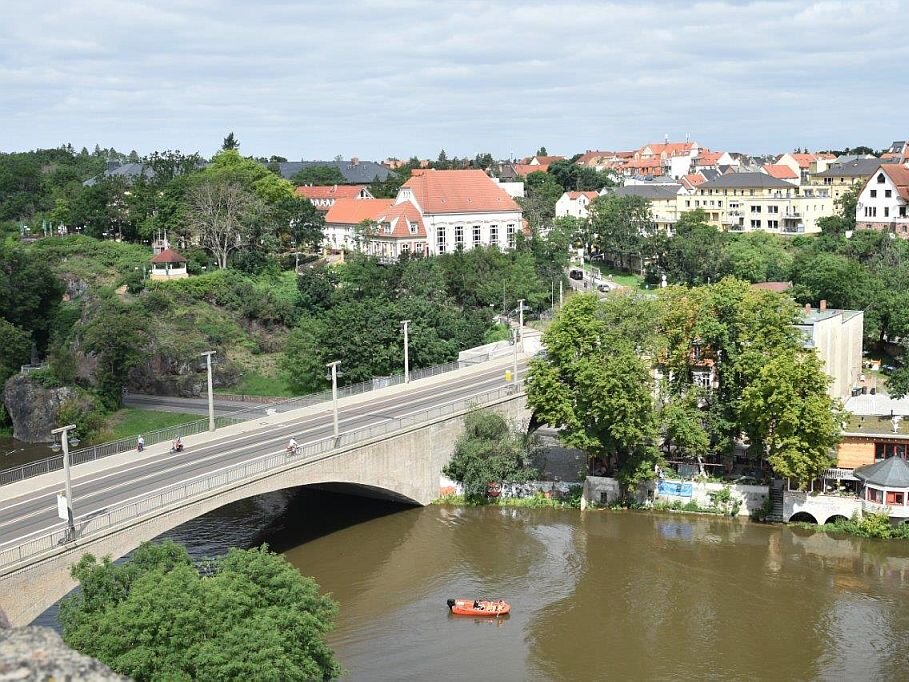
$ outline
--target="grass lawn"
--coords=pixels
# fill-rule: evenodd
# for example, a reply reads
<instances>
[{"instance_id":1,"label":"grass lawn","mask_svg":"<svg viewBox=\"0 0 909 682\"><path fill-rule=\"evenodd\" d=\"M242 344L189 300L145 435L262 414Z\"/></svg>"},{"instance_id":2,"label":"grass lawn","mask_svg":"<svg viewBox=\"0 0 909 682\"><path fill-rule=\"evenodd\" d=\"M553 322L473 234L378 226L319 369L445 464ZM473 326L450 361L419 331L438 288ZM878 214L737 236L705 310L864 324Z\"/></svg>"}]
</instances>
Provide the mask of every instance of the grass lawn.
<instances>
[{"instance_id":1,"label":"grass lawn","mask_svg":"<svg viewBox=\"0 0 909 682\"><path fill-rule=\"evenodd\" d=\"M197 421L206 417L202 415L159 411L127 407L120 409L108 416L105 431L105 440L115 440L172 426Z\"/></svg>"},{"instance_id":2,"label":"grass lawn","mask_svg":"<svg viewBox=\"0 0 909 682\"><path fill-rule=\"evenodd\" d=\"M599 271L604 278L615 282L622 286L633 288L644 289L644 278L638 275L621 271L601 264L593 264L585 263L584 268L588 271Z\"/></svg>"},{"instance_id":3,"label":"grass lawn","mask_svg":"<svg viewBox=\"0 0 909 682\"><path fill-rule=\"evenodd\" d=\"M216 393L229 394L239 394L263 396L288 397L293 397L293 393L282 376L269 376L253 371L244 373L236 385L226 388L216 389Z\"/></svg>"}]
</instances>

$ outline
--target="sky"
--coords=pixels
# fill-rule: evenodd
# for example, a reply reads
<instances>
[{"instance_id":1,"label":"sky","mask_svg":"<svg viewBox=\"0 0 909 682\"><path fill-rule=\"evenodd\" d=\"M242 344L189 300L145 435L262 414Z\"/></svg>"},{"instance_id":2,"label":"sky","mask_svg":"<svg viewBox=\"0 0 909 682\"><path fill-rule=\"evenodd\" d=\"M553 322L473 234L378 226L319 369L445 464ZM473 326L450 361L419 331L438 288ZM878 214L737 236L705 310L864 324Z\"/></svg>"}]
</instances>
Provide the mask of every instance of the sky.
<instances>
[{"instance_id":1,"label":"sky","mask_svg":"<svg viewBox=\"0 0 909 682\"><path fill-rule=\"evenodd\" d=\"M551 154L569 155L590 149L621 150L686 136L712 149L756 153L868 145L879 149L909 135L909 96L904 73L909 57L906 27L909 0L619 1L456 0L226 1L204 0L60 0L50 3L0 1L0 151L16 151L71 143L77 148L99 145L143 154L168 148L211 155L232 130L246 155L307 159L408 157L435 158L444 147L449 157L488 152L499 158L531 155L542 145Z\"/></svg>"}]
</instances>

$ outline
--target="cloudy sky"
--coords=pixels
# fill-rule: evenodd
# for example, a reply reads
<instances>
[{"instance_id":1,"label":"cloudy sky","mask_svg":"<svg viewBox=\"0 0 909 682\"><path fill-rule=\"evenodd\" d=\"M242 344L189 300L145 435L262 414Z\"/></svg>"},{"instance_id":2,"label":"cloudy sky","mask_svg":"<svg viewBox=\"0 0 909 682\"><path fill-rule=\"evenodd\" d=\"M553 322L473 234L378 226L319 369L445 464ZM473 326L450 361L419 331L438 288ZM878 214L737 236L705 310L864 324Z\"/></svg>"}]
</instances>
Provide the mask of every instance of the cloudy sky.
<instances>
[{"instance_id":1,"label":"cloudy sky","mask_svg":"<svg viewBox=\"0 0 909 682\"><path fill-rule=\"evenodd\" d=\"M92 147L96 143L142 154L165 147L212 154L228 131L235 131L244 153L302 158L436 156L442 147L452 156L488 151L499 157L532 154L538 146L565 155L590 149L627 149L664 138L691 138L714 149L755 153L866 144L880 148L909 134L909 97L904 69L909 62L909 0L658 1L416 0L227 1L205 0L61 0L51 3L0 0L0 151L71 144Z\"/></svg>"}]
</instances>

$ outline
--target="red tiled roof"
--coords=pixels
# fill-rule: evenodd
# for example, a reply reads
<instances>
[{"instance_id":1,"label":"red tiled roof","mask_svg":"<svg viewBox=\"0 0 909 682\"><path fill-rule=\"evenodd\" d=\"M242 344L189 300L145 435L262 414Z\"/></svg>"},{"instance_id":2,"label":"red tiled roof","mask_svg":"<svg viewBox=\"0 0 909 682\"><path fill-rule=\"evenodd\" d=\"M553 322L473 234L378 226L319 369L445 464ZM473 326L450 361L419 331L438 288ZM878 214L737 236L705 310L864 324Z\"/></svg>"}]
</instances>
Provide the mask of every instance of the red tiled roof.
<instances>
[{"instance_id":1,"label":"red tiled roof","mask_svg":"<svg viewBox=\"0 0 909 682\"><path fill-rule=\"evenodd\" d=\"M494 182L481 170L416 170L403 186L410 189L424 214L434 214L521 211L520 207L503 189Z\"/></svg>"},{"instance_id":2,"label":"red tiled roof","mask_svg":"<svg viewBox=\"0 0 909 682\"><path fill-rule=\"evenodd\" d=\"M901 164L882 164L879 169L886 173L889 178L893 181L897 188L899 196L905 201L909 201L909 168Z\"/></svg>"},{"instance_id":3,"label":"red tiled roof","mask_svg":"<svg viewBox=\"0 0 909 682\"><path fill-rule=\"evenodd\" d=\"M698 165L715 165L723 155L724 152L701 150L694 162Z\"/></svg>"},{"instance_id":4,"label":"red tiled roof","mask_svg":"<svg viewBox=\"0 0 909 682\"><path fill-rule=\"evenodd\" d=\"M688 174L683 177L683 180L687 181L692 187L696 187L702 183L706 182L706 178L703 174L699 173Z\"/></svg>"},{"instance_id":5,"label":"red tiled roof","mask_svg":"<svg viewBox=\"0 0 909 682\"><path fill-rule=\"evenodd\" d=\"M687 143L657 143L644 145L639 151L642 154L644 149L649 147L652 153L656 155L666 154L670 156L689 152L694 148L694 143L685 142Z\"/></svg>"},{"instance_id":6,"label":"red tiled roof","mask_svg":"<svg viewBox=\"0 0 909 682\"><path fill-rule=\"evenodd\" d=\"M766 164L761 168L765 173L775 178L784 180L791 179L797 179L799 176L789 166L782 164Z\"/></svg>"},{"instance_id":7,"label":"red tiled roof","mask_svg":"<svg viewBox=\"0 0 909 682\"><path fill-rule=\"evenodd\" d=\"M587 151L578 158L574 163L581 165L587 165L592 162L609 160L616 156L616 152L604 151Z\"/></svg>"},{"instance_id":8,"label":"red tiled roof","mask_svg":"<svg viewBox=\"0 0 909 682\"><path fill-rule=\"evenodd\" d=\"M818 157L816 155L809 153L793 153L789 155L796 161L800 168L808 168L812 162L816 161Z\"/></svg>"},{"instance_id":9,"label":"red tiled roof","mask_svg":"<svg viewBox=\"0 0 909 682\"><path fill-rule=\"evenodd\" d=\"M568 194L570 200L576 200L582 196L586 196L588 199L593 200L598 197L598 193L595 191L570 191L566 193Z\"/></svg>"},{"instance_id":10,"label":"red tiled roof","mask_svg":"<svg viewBox=\"0 0 909 682\"><path fill-rule=\"evenodd\" d=\"M341 198L336 200L325 216L325 223L356 225L365 220L376 220L378 216L388 210L393 203L392 199L367 199Z\"/></svg>"},{"instance_id":11,"label":"red tiled roof","mask_svg":"<svg viewBox=\"0 0 909 682\"><path fill-rule=\"evenodd\" d=\"M513 164L513 167L516 173L525 177L533 172L545 172L548 170L549 164L532 165L528 164Z\"/></svg>"},{"instance_id":12,"label":"red tiled roof","mask_svg":"<svg viewBox=\"0 0 909 682\"><path fill-rule=\"evenodd\" d=\"M391 227L391 234L386 233L381 229L378 234L379 237L404 238L426 238L426 230L419 210L409 200L393 205L386 211L380 214L376 219L380 224L388 223ZM411 232L411 226L415 226L415 231Z\"/></svg>"},{"instance_id":13,"label":"red tiled roof","mask_svg":"<svg viewBox=\"0 0 909 682\"><path fill-rule=\"evenodd\" d=\"M364 185L343 185L321 186L306 185L297 187L295 193L299 196L303 196L309 199L325 199L356 198L359 193L368 186Z\"/></svg>"},{"instance_id":14,"label":"red tiled roof","mask_svg":"<svg viewBox=\"0 0 909 682\"><path fill-rule=\"evenodd\" d=\"M156 255L152 257L151 262L154 263L181 263L186 262L186 258L184 257L176 251L169 248L166 248Z\"/></svg>"},{"instance_id":15,"label":"red tiled roof","mask_svg":"<svg viewBox=\"0 0 909 682\"><path fill-rule=\"evenodd\" d=\"M550 155L548 156L536 156L532 157L531 161L535 159L538 161L539 165L545 165L547 166L557 161L563 160L566 158L562 156ZM536 164L529 164L532 165L538 165Z\"/></svg>"}]
</instances>

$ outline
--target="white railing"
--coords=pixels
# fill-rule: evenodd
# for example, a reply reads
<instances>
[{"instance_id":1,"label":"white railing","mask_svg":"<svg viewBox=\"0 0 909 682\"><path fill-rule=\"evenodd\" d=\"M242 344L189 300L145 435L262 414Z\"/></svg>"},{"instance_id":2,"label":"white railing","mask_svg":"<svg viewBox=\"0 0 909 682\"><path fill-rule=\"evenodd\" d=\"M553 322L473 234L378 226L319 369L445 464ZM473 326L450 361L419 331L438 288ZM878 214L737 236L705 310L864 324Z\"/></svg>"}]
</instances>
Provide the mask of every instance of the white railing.
<instances>
[{"instance_id":1,"label":"white railing","mask_svg":"<svg viewBox=\"0 0 909 682\"><path fill-rule=\"evenodd\" d=\"M283 452L266 455L156 491L144 497L126 502L75 520L76 540L90 539L102 532L139 519L154 512L176 505L180 506L236 482L248 479L293 465L301 466L357 444L362 444L391 433L467 411L472 408L495 403L521 394L523 384L505 386L446 403L403 417L392 419L381 423L300 445L295 454ZM57 550L60 545L68 544L68 529L64 528L39 534L17 544L0 548L0 569L22 563L37 556Z\"/></svg>"},{"instance_id":2,"label":"white railing","mask_svg":"<svg viewBox=\"0 0 909 682\"><path fill-rule=\"evenodd\" d=\"M245 408L215 418L216 429L261 417L266 410L285 412L332 401L332 395L330 389L318 393ZM0 486L16 483L28 478L63 469L63 455L59 454L54 456L0 471ZM136 435L97 445L70 452L70 461L73 466L137 449ZM209 431L208 417L196 421L144 433L145 447L174 440L177 436L184 437ZM338 388L338 398L344 398L404 383L404 374L380 377ZM410 380L413 381L454 371L462 367L463 363L455 361L410 371ZM494 359L487 353L470 359L470 364L476 364Z\"/></svg>"}]
</instances>

